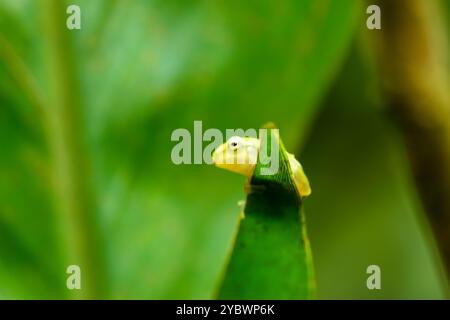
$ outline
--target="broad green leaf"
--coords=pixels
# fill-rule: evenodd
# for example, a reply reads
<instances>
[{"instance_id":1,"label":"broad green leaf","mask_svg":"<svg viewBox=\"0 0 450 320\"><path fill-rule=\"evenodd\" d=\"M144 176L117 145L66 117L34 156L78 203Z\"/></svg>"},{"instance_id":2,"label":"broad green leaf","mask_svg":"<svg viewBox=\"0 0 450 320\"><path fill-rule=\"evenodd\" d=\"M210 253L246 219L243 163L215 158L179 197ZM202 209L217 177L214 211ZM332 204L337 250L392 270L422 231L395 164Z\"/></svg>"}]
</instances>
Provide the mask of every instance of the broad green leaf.
<instances>
[{"instance_id":1,"label":"broad green leaf","mask_svg":"<svg viewBox=\"0 0 450 320\"><path fill-rule=\"evenodd\" d=\"M231 258L219 295L220 299L308 299L314 292L314 283L312 265L312 258L307 237L304 217L301 211L301 201L294 184L287 154L281 141L276 135L268 131L267 144L263 138L262 145L267 145L268 153L271 154L271 140L275 139L275 144L279 146L279 168L274 175L266 175L260 170L268 166L258 161L254 174L250 182L250 190L246 200L244 212L245 217L241 221Z\"/></svg>"},{"instance_id":2,"label":"broad green leaf","mask_svg":"<svg viewBox=\"0 0 450 320\"><path fill-rule=\"evenodd\" d=\"M251 128L272 118L283 129L282 134L288 149L293 148L302 140L323 92L327 89L349 46L356 22L357 6L353 0L257 1L136 1L80 0L69 2L80 5L82 12L82 30L65 30L65 1L3 0L0 4L0 170L0 225L2 244L0 248L0 296L8 298L78 297L65 288L67 264L93 263L85 272L93 289L90 294L81 293L81 297L148 298L208 298L212 296L228 252L235 226L237 201L243 198L240 179L204 165L175 166L170 159L172 131L177 128L192 129L193 120L202 120L204 128ZM77 186L70 195L57 185L66 181L60 170L70 164L85 163L70 173ZM70 143L59 143L60 148L72 150L55 153L55 141L62 137L66 134ZM63 122L61 110L73 113L77 116Z\"/></svg>"}]
</instances>

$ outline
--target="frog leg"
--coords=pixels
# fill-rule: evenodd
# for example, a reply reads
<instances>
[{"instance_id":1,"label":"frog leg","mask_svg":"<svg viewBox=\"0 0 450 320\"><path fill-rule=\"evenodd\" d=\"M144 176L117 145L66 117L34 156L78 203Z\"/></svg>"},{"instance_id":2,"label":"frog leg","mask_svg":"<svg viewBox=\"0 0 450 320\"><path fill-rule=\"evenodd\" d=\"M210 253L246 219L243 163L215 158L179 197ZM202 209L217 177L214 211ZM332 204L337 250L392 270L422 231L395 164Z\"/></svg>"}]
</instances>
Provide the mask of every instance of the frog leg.
<instances>
[{"instance_id":1,"label":"frog leg","mask_svg":"<svg viewBox=\"0 0 450 320\"><path fill-rule=\"evenodd\" d=\"M240 218L242 221L245 217L245 211L246 201L244 200L240 200L239 202L238 200L238 204L240 211Z\"/></svg>"}]
</instances>

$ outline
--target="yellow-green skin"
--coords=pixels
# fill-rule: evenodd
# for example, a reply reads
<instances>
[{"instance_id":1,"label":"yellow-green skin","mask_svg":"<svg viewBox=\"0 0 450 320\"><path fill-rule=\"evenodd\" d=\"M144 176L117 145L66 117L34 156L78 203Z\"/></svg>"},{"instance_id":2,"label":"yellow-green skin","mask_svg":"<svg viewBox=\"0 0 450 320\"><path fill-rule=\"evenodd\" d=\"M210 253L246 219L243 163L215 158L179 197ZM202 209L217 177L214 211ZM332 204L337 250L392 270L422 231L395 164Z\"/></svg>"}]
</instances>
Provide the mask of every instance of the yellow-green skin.
<instances>
[{"instance_id":1,"label":"yellow-green skin","mask_svg":"<svg viewBox=\"0 0 450 320\"><path fill-rule=\"evenodd\" d=\"M234 136L225 143L218 147L213 154L213 161L216 166L245 176L251 179L256 165L256 158L260 148L260 140L255 138ZM297 188L299 195L303 198L311 194L311 190L309 182L303 170L302 166L293 154L288 153L288 157L292 173L292 178Z\"/></svg>"}]
</instances>

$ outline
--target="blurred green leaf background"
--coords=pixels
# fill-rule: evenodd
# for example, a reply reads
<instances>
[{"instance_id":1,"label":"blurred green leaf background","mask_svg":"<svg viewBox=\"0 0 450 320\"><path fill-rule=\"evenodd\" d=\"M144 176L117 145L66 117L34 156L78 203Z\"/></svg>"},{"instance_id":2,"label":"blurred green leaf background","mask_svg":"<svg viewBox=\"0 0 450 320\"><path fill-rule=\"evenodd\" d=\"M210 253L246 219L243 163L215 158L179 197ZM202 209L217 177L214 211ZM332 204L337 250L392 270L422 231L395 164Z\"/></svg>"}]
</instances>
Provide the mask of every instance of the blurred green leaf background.
<instances>
[{"instance_id":1,"label":"blurred green leaf background","mask_svg":"<svg viewBox=\"0 0 450 320\"><path fill-rule=\"evenodd\" d=\"M67 2L56 0L1 0L0 11L0 299L49 298L204 299L213 297L231 245L239 210L237 202L245 197L242 178L206 165L174 165L171 160L171 132L179 127L193 130L193 121L202 119L204 128L258 128L267 121L276 122L287 150L300 158L313 187L313 195L305 201L306 218L315 262L318 298L444 298L445 287L440 264L411 174L402 139L390 116L379 87L382 77L375 64L370 41L377 31L366 30L366 2L350 0L213 1L73 0L82 11L82 29L69 31L65 26ZM69 264L81 264L83 289L78 293L66 289L66 269ZM382 269L382 290L368 291L366 268L375 263Z\"/></svg>"}]
</instances>

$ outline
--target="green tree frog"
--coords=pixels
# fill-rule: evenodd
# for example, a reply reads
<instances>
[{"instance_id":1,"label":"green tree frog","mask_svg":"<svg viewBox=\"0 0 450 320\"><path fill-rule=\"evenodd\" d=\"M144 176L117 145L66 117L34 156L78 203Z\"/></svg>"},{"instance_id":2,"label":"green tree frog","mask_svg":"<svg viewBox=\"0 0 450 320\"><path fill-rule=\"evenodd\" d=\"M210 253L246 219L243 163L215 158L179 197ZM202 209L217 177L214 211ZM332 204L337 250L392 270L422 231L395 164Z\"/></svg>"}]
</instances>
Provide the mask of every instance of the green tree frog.
<instances>
[{"instance_id":1,"label":"green tree frog","mask_svg":"<svg viewBox=\"0 0 450 320\"><path fill-rule=\"evenodd\" d=\"M260 140L256 138L233 136L225 143L216 148L212 156L213 162L217 167L243 175L250 179L252 176L257 163L257 159L260 148ZM292 178L298 191L299 195L303 198L311 194L311 189L308 179L303 170L302 166L293 154L287 153L292 173Z\"/></svg>"}]
</instances>

